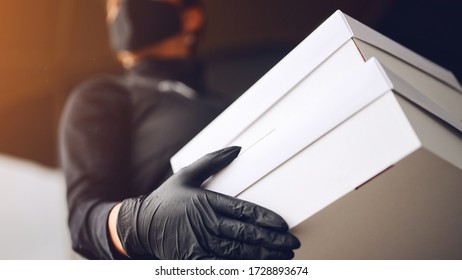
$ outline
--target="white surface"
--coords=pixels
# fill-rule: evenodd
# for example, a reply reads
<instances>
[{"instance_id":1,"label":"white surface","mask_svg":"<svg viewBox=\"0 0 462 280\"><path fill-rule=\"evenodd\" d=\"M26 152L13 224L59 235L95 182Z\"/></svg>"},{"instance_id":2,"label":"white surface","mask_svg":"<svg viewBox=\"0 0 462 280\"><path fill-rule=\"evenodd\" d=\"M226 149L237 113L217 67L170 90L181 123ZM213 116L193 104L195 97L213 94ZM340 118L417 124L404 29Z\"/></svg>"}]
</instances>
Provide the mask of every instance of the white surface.
<instances>
[{"instance_id":1,"label":"white surface","mask_svg":"<svg viewBox=\"0 0 462 280\"><path fill-rule=\"evenodd\" d=\"M227 145L240 145L244 151L264 136L274 129L279 127L288 121L295 112L305 112L311 109L314 104L319 101L330 102L329 93L332 98L333 91L331 94L326 90L334 86L353 71L362 66L364 62L354 42L351 39L318 67L318 68L302 81L295 86L282 98L255 121L234 140ZM315 106L315 110L319 111L319 106ZM261 98L265 98L264 93Z\"/></svg>"},{"instance_id":2,"label":"white surface","mask_svg":"<svg viewBox=\"0 0 462 280\"><path fill-rule=\"evenodd\" d=\"M65 188L63 176L60 171L47 168L34 163L10 157L0 155L0 223L1 227L0 234L0 259L69 259L71 255L71 249L67 227L67 209L65 199Z\"/></svg>"},{"instance_id":3,"label":"white surface","mask_svg":"<svg viewBox=\"0 0 462 280\"><path fill-rule=\"evenodd\" d=\"M277 167L320 138L350 117L380 97L391 89L391 83L384 74L383 70L374 58L356 69L338 81L326 83L315 91L309 92L301 83L294 92L300 92L299 97L286 106L286 110L282 116L288 116L282 124L263 132L264 138L258 140L245 150L224 170L209 180L207 189L234 196L240 193ZM371 118L365 120L374 122ZM304 106L295 106L300 103ZM281 113L277 115L282 118Z\"/></svg>"}]
</instances>

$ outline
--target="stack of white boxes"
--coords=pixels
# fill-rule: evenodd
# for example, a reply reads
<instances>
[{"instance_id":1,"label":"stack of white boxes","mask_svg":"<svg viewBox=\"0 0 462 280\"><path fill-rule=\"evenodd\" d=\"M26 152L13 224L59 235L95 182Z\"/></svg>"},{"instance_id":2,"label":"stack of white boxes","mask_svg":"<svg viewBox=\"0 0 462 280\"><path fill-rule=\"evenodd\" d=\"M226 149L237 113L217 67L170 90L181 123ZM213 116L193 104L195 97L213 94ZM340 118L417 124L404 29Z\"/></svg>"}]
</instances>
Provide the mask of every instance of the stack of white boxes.
<instances>
[{"instance_id":1,"label":"stack of white boxes","mask_svg":"<svg viewBox=\"0 0 462 280\"><path fill-rule=\"evenodd\" d=\"M337 11L171 159L174 172L205 154L224 147L234 145L242 146L241 154L231 165L208 181L206 188L238 197L272 209L286 219L293 231L301 240L302 246L296 253L297 259L458 259L462 258L462 185L462 88L451 73L342 13Z\"/></svg>"}]
</instances>

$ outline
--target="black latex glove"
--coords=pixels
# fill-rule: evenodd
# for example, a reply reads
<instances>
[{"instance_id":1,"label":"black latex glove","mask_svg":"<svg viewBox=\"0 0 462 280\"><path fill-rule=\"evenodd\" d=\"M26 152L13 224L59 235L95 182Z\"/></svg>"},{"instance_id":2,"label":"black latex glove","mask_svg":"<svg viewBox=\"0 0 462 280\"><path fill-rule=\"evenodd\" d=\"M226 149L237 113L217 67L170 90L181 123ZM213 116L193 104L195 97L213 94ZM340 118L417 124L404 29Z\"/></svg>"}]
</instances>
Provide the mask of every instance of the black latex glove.
<instances>
[{"instance_id":1,"label":"black latex glove","mask_svg":"<svg viewBox=\"0 0 462 280\"><path fill-rule=\"evenodd\" d=\"M240 147L230 147L207 155L172 176L150 195L124 200L119 213L117 230L125 252L132 258L187 259L290 259L294 257L293 250L300 246L298 239L289 233L287 224L280 216L267 209L251 203L228 196L199 188L201 184L209 177L222 169L235 159L240 151Z\"/></svg>"}]
</instances>

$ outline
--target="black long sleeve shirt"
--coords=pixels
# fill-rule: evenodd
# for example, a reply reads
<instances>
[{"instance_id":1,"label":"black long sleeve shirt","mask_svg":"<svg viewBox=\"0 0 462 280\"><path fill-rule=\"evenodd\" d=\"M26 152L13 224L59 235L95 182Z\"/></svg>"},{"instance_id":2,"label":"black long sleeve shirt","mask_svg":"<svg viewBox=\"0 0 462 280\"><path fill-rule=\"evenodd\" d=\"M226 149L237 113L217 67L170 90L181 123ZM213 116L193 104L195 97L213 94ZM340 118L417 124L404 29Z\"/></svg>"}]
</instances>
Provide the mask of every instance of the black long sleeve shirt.
<instances>
[{"instance_id":1,"label":"black long sleeve shirt","mask_svg":"<svg viewBox=\"0 0 462 280\"><path fill-rule=\"evenodd\" d=\"M69 211L69 224L74 251L89 259L111 259L120 257L113 247L108 234L107 221L109 212L116 203L126 198L149 194L171 175L169 159L220 112L224 105L200 95L193 99L184 96L180 94L185 85L196 88L196 68L186 61L166 61L144 60L122 77L102 76L86 81L77 87L69 98L62 116L59 136L61 161L66 180ZM170 85L180 82L180 91L171 86L161 90L159 84L166 81L174 81Z\"/></svg>"}]
</instances>

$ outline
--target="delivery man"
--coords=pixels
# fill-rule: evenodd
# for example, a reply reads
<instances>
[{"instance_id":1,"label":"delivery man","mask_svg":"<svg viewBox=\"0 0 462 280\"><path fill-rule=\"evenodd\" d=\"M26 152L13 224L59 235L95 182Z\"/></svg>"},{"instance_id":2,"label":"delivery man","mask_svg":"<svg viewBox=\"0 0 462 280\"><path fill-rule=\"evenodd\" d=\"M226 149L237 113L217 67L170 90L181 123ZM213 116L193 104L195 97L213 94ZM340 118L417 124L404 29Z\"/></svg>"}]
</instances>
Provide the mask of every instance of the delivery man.
<instances>
[{"instance_id":1,"label":"delivery man","mask_svg":"<svg viewBox=\"0 0 462 280\"><path fill-rule=\"evenodd\" d=\"M223 105L209 96L200 84L198 63L193 59L196 42L205 20L202 5L196 0L107 0L107 18L111 42L119 60L127 70L123 76L99 76L84 82L74 89L67 103L62 117L60 131L60 148L61 160L66 179L69 210L69 225L74 250L83 256L92 259L289 259L294 257L293 250L300 246L299 241L288 232L288 226L279 215L258 205L199 188L206 179L228 165L239 153L240 147L230 147L207 155L172 176L168 159L224 109Z\"/></svg>"}]
</instances>

